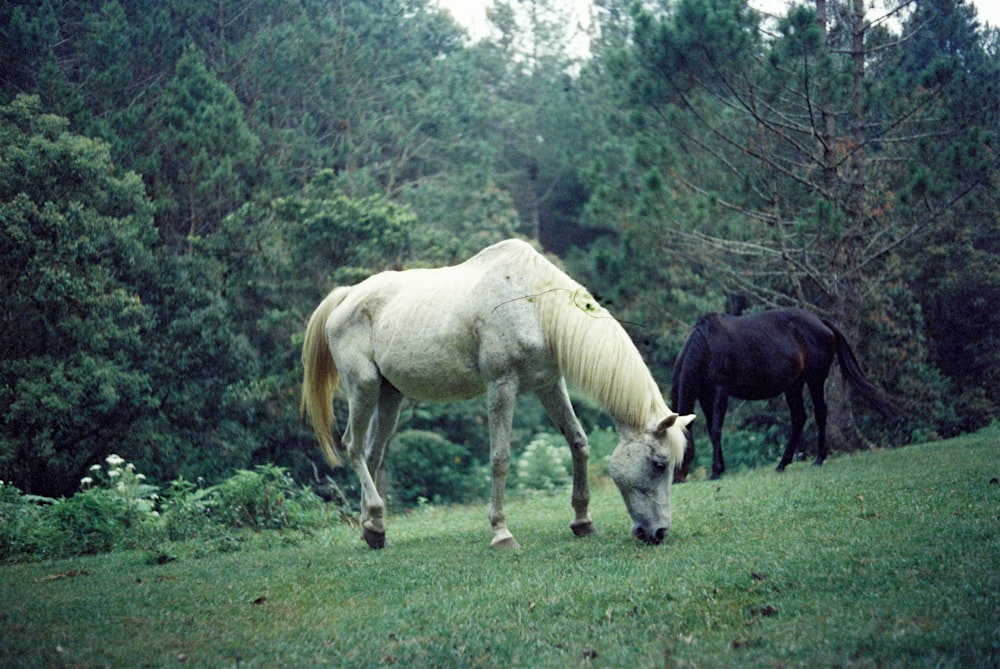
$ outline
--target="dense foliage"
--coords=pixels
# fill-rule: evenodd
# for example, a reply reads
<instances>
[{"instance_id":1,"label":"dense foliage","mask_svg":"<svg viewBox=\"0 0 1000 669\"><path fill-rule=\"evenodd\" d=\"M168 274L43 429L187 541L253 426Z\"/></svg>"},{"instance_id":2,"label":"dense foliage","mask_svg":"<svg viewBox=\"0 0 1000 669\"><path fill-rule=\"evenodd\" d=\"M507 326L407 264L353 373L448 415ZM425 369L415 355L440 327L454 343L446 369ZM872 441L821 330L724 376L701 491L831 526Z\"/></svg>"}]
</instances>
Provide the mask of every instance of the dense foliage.
<instances>
[{"instance_id":1,"label":"dense foliage","mask_svg":"<svg viewBox=\"0 0 1000 669\"><path fill-rule=\"evenodd\" d=\"M556 1L497 2L494 37L475 44L430 0L361 2L326 0L149 3L136 0L14 1L0 5L0 310L0 478L28 494L71 496L90 465L118 452L156 481L207 479L215 483L272 462L328 490L350 490L351 477L322 470L313 441L297 419L300 332L324 292L379 270L457 262L491 242L520 233L553 250L626 323L664 389L685 333L703 311L802 304L832 317L850 334L870 375L909 409L902 424L874 422L838 388L840 448L857 447L855 420L866 438L891 445L976 428L996 418L1000 399L999 232L1000 210L1000 39L960 0L924 0L876 10L848 0L802 5L769 20L738 0L683 0L641 3L607 0L593 6L588 58L566 49L574 35ZM407 407L397 456L420 476L398 486L398 502L463 500L476 493L475 468L486 455L483 408L476 402L450 407ZM733 462L764 463L782 436L779 407L763 404L735 412ZM515 415L520 447L546 454L551 429L537 405L525 404ZM549 482L559 479L548 456L530 466ZM607 425L597 409L582 405L587 430Z\"/></svg>"}]
</instances>

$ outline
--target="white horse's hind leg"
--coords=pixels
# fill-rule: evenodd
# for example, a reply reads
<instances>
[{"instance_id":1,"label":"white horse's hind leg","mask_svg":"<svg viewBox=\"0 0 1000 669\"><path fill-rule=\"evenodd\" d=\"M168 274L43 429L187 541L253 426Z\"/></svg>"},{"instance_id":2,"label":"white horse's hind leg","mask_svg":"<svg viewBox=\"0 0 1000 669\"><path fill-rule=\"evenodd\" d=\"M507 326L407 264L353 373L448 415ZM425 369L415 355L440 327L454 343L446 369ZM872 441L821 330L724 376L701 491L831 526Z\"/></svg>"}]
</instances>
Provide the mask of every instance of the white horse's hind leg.
<instances>
[{"instance_id":1,"label":"white horse's hind leg","mask_svg":"<svg viewBox=\"0 0 1000 669\"><path fill-rule=\"evenodd\" d=\"M573 473L572 505L575 512L575 517L570 527L577 536L586 536L594 533L593 523L589 515L589 484L588 471L589 445L585 434L572 408L564 380L535 392L553 423L566 439L572 454Z\"/></svg>"},{"instance_id":2,"label":"white horse's hind leg","mask_svg":"<svg viewBox=\"0 0 1000 669\"><path fill-rule=\"evenodd\" d=\"M349 411L348 426L344 440L349 460L359 480L361 487L361 518L364 538L371 548L381 548L385 545L384 510L384 502L378 491L368 464L368 453L371 440L368 429L376 409L381 381L373 367L375 378L351 385L347 392Z\"/></svg>"},{"instance_id":3,"label":"white horse's hind leg","mask_svg":"<svg viewBox=\"0 0 1000 669\"><path fill-rule=\"evenodd\" d=\"M368 470L375 483L376 490L380 498L384 500L386 494L384 469L388 444L394 434L397 424L403 398L402 394L390 384L383 380L380 389L378 401L368 427L365 451Z\"/></svg>"},{"instance_id":4,"label":"white horse's hind leg","mask_svg":"<svg viewBox=\"0 0 1000 669\"><path fill-rule=\"evenodd\" d=\"M498 548L518 548L518 544L507 527L503 508L506 476L509 470L510 456L510 438L514 408L517 394L517 384L512 379L490 382L487 393L490 440L490 456L492 472L491 496L489 506L489 516L494 535L491 546Z\"/></svg>"}]
</instances>

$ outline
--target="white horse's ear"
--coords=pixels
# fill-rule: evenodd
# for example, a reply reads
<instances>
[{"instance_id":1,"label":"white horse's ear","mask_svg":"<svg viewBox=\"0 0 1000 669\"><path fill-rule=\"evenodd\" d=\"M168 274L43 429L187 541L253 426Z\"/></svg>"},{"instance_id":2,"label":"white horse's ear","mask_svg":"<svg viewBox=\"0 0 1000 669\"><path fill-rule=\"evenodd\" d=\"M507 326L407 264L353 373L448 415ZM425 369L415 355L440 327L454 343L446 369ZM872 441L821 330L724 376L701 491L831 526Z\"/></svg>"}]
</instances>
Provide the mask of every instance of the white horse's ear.
<instances>
[{"instance_id":1,"label":"white horse's ear","mask_svg":"<svg viewBox=\"0 0 1000 669\"><path fill-rule=\"evenodd\" d=\"M676 414L670 414L658 424L654 431L654 436L660 439L665 438L669 428L676 426L684 428L694 420L695 415L691 414L683 416Z\"/></svg>"},{"instance_id":2,"label":"white horse's ear","mask_svg":"<svg viewBox=\"0 0 1000 669\"><path fill-rule=\"evenodd\" d=\"M658 424L654 430L654 435L656 438L661 439L665 437L669 428L673 426L675 422L680 416L672 413L665 418Z\"/></svg>"}]
</instances>

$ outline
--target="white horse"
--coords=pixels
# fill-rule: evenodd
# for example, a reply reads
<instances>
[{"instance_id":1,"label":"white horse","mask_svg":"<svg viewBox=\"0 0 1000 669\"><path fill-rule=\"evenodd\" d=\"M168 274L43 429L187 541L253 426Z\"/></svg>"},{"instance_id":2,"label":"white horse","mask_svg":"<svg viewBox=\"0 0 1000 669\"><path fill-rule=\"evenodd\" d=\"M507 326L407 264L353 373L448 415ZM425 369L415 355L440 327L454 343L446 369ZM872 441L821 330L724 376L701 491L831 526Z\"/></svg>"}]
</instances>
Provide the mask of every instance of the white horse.
<instances>
[{"instance_id":1,"label":"white horse","mask_svg":"<svg viewBox=\"0 0 1000 669\"><path fill-rule=\"evenodd\" d=\"M670 489L675 465L680 464L685 443L685 427L694 417L671 413L645 364L623 328L587 291L523 241L509 240L490 246L462 264L443 268L380 272L353 286L336 288L319 304L308 323L303 350L304 373L302 407L331 466L341 462L334 450L343 448L361 483L363 537L373 549L385 545L383 477L379 476L404 397L428 401L460 401L487 393L492 481L489 511L494 547L518 547L503 514L505 480L510 462L510 437L515 399L520 392L533 391L570 446L573 461L572 530L579 537L595 532L588 510L588 442L570 404L565 378L598 400L615 420L619 441L608 467L634 522L633 535L649 544L661 543L671 524ZM350 410L342 445L336 442L332 398L341 385Z\"/></svg>"}]
</instances>

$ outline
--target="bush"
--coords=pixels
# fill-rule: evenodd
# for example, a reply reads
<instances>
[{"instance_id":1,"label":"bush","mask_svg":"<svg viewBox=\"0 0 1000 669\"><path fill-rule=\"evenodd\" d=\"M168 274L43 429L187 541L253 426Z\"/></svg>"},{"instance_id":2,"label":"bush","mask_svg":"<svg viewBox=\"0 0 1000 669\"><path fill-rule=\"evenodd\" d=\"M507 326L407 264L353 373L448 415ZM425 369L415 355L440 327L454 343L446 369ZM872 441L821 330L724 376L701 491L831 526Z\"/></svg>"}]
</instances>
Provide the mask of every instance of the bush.
<instances>
[{"instance_id":1,"label":"bush","mask_svg":"<svg viewBox=\"0 0 1000 669\"><path fill-rule=\"evenodd\" d=\"M611 456L618 444L619 439L615 429L597 427L588 436L590 451L589 464L591 477L607 477L609 464Z\"/></svg>"},{"instance_id":2,"label":"bush","mask_svg":"<svg viewBox=\"0 0 1000 669\"><path fill-rule=\"evenodd\" d=\"M783 452L787 438L788 428L780 424L760 424L724 430L722 436L722 448L727 472L732 473L758 467L776 466ZM816 445L814 424L809 422L802 436L802 446L805 453L815 454ZM700 462L710 470L712 461L712 448L710 440L704 435L701 443L702 447L698 452Z\"/></svg>"},{"instance_id":3,"label":"bush","mask_svg":"<svg viewBox=\"0 0 1000 669\"><path fill-rule=\"evenodd\" d=\"M114 454L107 458L107 471L100 465L91 466L90 475L81 480L81 491L69 498L57 500L21 494L12 484L0 485L0 559L59 558L106 552L118 548L134 548L155 540L159 532L159 515L155 509L157 487L144 483L144 476L136 472L134 466Z\"/></svg>"},{"instance_id":4,"label":"bush","mask_svg":"<svg viewBox=\"0 0 1000 669\"><path fill-rule=\"evenodd\" d=\"M398 434L391 446L387 467L389 475L389 489L391 498L405 506L415 506L422 501L428 501L438 504L467 502L479 495L482 491L476 471L476 464L466 449L449 441L434 432L419 430L406 430Z\"/></svg>"},{"instance_id":5,"label":"bush","mask_svg":"<svg viewBox=\"0 0 1000 669\"><path fill-rule=\"evenodd\" d=\"M97 463L90 468L90 475L81 479L81 491L69 498L57 501L44 515L43 522L46 538L43 550L53 558L105 552L118 548L134 548L153 540L158 531L159 514L156 509L158 487L145 483L145 475L136 472L135 466L113 453L106 458L107 470Z\"/></svg>"},{"instance_id":6,"label":"bush","mask_svg":"<svg viewBox=\"0 0 1000 669\"><path fill-rule=\"evenodd\" d=\"M127 542L130 522L128 507L123 499L104 490L90 490L56 502L43 517L40 550L49 557L55 558L108 552Z\"/></svg>"},{"instance_id":7,"label":"bush","mask_svg":"<svg viewBox=\"0 0 1000 669\"><path fill-rule=\"evenodd\" d=\"M518 491L523 492L538 491L546 493L553 493L564 489L571 481L572 456L564 438L560 435L549 433L541 433L531 441L516 462L516 482Z\"/></svg>"},{"instance_id":8,"label":"bush","mask_svg":"<svg viewBox=\"0 0 1000 669\"><path fill-rule=\"evenodd\" d=\"M256 531L268 529L301 529L317 524L323 505L322 500L308 489L297 486L284 468L272 465L260 465L253 471L241 470L234 476L201 494L194 493L179 506L190 520L200 505L219 522L232 528L247 528Z\"/></svg>"},{"instance_id":9,"label":"bush","mask_svg":"<svg viewBox=\"0 0 1000 669\"><path fill-rule=\"evenodd\" d=\"M19 489L11 483L0 482L0 561L21 558L37 553L39 518L43 513L46 505L54 503L54 499L23 495Z\"/></svg>"},{"instance_id":10,"label":"bush","mask_svg":"<svg viewBox=\"0 0 1000 669\"><path fill-rule=\"evenodd\" d=\"M252 471L243 471L215 486L204 488L181 478L170 483L161 500L156 487L144 482L145 477L116 455L107 458L108 470L97 464L81 482L82 489L72 497L58 500L24 495L13 485L0 482L0 560L62 558L132 548L158 549L164 542L203 538L219 534L218 529L224 527L256 531L267 530L303 529L321 524L325 519L322 500L308 489L297 486L283 468L270 465L261 466ZM226 546L238 545L230 536Z\"/></svg>"},{"instance_id":11,"label":"bush","mask_svg":"<svg viewBox=\"0 0 1000 669\"><path fill-rule=\"evenodd\" d=\"M204 488L181 477L172 481L164 492L162 504L165 531L168 539L172 541L180 541L197 538L205 535L212 524L209 496L210 489Z\"/></svg>"}]
</instances>

